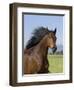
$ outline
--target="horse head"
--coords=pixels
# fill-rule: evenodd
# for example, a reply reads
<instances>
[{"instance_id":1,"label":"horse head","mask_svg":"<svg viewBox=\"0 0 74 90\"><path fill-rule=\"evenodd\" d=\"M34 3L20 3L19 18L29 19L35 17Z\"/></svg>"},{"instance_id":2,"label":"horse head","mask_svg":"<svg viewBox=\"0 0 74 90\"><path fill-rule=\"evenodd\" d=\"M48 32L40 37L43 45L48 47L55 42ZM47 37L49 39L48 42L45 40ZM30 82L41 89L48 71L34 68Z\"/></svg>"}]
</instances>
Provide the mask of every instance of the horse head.
<instances>
[{"instance_id":1,"label":"horse head","mask_svg":"<svg viewBox=\"0 0 74 90\"><path fill-rule=\"evenodd\" d=\"M56 27L54 31L50 31L48 35L47 44L49 48L52 48L53 53L57 50L56 41Z\"/></svg>"}]
</instances>

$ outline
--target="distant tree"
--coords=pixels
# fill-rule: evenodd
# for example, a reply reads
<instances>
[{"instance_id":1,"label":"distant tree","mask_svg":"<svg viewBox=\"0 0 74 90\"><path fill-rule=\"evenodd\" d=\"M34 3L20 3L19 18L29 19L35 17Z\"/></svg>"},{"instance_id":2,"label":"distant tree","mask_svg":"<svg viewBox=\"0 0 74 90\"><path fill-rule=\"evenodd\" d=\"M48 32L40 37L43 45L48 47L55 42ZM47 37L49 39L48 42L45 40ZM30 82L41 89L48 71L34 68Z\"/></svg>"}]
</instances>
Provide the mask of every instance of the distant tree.
<instances>
[{"instance_id":1,"label":"distant tree","mask_svg":"<svg viewBox=\"0 0 74 90\"><path fill-rule=\"evenodd\" d=\"M63 50L61 50L60 53L63 54Z\"/></svg>"},{"instance_id":2,"label":"distant tree","mask_svg":"<svg viewBox=\"0 0 74 90\"><path fill-rule=\"evenodd\" d=\"M54 54L57 55L63 55L63 50L59 51L56 51ZM48 52L48 54L53 55L53 53L54 52Z\"/></svg>"}]
</instances>

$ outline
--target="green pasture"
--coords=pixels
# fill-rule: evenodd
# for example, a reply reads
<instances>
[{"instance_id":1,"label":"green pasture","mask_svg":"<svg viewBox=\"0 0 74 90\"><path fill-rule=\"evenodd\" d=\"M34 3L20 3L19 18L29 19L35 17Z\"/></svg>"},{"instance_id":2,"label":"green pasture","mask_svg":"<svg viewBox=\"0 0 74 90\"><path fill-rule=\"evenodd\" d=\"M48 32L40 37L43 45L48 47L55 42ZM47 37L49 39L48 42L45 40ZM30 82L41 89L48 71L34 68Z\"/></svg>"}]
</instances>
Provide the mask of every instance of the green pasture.
<instances>
[{"instance_id":1,"label":"green pasture","mask_svg":"<svg viewBox=\"0 0 74 90\"><path fill-rule=\"evenodd\" d=\"M49 68L50 73L62 73L63 71L63 55L48 55Z\"/></svg>"}]
</instances>

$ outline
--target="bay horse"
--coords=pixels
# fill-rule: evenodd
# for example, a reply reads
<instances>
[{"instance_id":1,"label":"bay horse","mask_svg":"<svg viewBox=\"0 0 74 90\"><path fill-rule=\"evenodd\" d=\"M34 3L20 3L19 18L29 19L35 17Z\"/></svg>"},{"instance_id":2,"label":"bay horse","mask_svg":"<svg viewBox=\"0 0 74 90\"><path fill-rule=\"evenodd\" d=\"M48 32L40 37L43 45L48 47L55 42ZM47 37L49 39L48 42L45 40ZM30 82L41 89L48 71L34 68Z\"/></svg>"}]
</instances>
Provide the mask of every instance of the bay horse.
<instances>
[{"instance_id":1,"label":"bay horse","mask_svg":"<svg viewBox=\"0 0 74 90\"><path fill-rule=\"evenodd\" d=\"M49 73L48 67L49 67L48 59L47 58L48 48L52 48L53 50L53 52L55 52L57 48L56 47L56 27L54 31L50 30L52 31L48 30L48 28L40 27L36 29L35 30L32 34L33 34L33 35L29 41L28 42L24 51L24 74L34 74L45 73Z\"/></svg>"}]
</instances>

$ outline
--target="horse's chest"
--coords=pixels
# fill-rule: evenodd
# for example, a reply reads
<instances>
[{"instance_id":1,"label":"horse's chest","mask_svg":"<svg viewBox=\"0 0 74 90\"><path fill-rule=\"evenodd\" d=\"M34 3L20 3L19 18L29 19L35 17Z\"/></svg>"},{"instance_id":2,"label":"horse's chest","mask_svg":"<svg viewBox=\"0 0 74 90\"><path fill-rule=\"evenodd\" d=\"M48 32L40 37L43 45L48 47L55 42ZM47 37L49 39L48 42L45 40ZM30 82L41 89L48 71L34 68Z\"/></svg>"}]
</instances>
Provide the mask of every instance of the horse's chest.
<instances>
[{"instance_id":1,"label":"horse's chest","mask_svg":"<svg viewBox=\"0 0 74 90\"><path fill-rule=\"evenodd\" d=\"M41 69L44 64L44 61L47 61L44 59L46 59L45 55L41 56L43 55L37 55L36 53L35 58L36 62L38 66L38 69Z\"/></svg>"}]
</instances>

